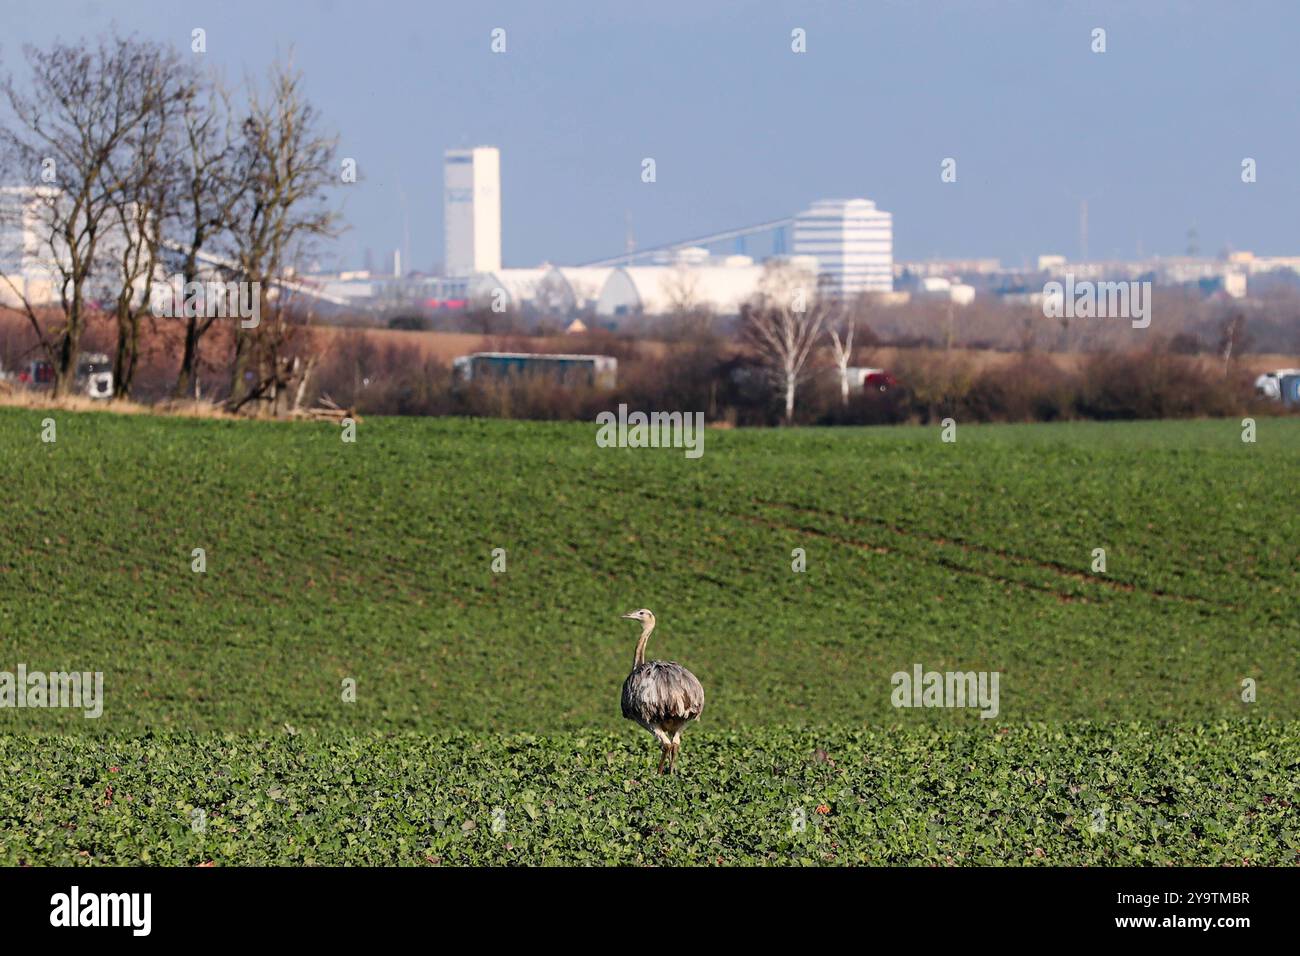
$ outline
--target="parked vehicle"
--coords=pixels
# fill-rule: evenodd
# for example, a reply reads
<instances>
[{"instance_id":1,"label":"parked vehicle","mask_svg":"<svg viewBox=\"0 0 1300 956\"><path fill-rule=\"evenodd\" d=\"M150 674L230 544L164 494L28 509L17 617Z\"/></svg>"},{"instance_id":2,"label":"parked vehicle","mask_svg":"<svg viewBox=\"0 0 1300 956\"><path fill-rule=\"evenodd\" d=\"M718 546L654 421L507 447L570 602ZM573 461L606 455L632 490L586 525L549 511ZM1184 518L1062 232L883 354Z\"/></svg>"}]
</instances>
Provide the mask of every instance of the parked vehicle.
<instances>
[{"instance_id":1,"label":"parked vehicle","mask_svg":"<svg viewBox=\"0 0 1300 956\"><path fill-rule=\"evenodd\" d=\"M1300 386L1300 369L1289 368L1262 373L1255 381L1255 387L1258 394L1279 401L1287 405L1300 404L1300 398L1297 394L1297 390Z\"/></svg>"},{"instance_id":2,"label":"parked vehicle","mask_svg":"<svg viewBox=\"0 0 1300 956\"><path fill-rule=\"evenodd\" d=\"M885 392L898 386L898 382L890 372L881 368L857 367L849 367L847 371L850 391L857 392L864 391Z\"/></svg>"},{"instance_id":3,"label":"parked vehicle","mask_svg":"<svg viewBox=\"0 0 1300 956\"><path fill-rule=\"evenodd\" d=\"M1279 384L1280 388L1280 398L1284 405L1291 406L1300 406L1300 373L1281 375Z\"/></svg>"},{"instance_id":4,"label":"parked vehicle","mask_svg":"<svg viewBox=\"0 0 1300 956\"><path fill-rule=\"evenodd\" d=\"M81 353L78 358L74 379L74 392L95 399L110 399L113 394L113 372L109 356L103 353ZM41 390L53 388L55 380L55 371L52 363L42 359L32 359L18 378L29 387Z\"/></svg>"}]
</instances>

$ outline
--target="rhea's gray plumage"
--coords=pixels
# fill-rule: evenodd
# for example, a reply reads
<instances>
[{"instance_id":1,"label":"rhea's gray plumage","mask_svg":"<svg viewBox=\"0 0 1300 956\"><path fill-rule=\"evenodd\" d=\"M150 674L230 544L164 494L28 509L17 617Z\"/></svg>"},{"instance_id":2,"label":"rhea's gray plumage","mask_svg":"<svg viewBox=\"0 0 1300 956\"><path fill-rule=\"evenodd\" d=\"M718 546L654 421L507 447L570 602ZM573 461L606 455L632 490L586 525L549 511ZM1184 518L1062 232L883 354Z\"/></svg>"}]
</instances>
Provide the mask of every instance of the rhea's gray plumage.
<instances>
[{"instance_id":1,"label":"rhea's gray plumage","mask_svg":"<svg viewBox=\"0 0 1300 956\"><path fill-rule=\"evenodd\" d=\"M623 716L636 722L655 735L663 748L658 771L663 772L666 759L669 773L673 772L680 747L680 735L685 726L701 714L704 703L704 691L696 676L677 662L644 660L645 648L656 622L652 612L645 608L622 615L626 618L642 622L642 631L635 651L633 669L623 684L621 706Z\"/></svg>"}]
</instances>

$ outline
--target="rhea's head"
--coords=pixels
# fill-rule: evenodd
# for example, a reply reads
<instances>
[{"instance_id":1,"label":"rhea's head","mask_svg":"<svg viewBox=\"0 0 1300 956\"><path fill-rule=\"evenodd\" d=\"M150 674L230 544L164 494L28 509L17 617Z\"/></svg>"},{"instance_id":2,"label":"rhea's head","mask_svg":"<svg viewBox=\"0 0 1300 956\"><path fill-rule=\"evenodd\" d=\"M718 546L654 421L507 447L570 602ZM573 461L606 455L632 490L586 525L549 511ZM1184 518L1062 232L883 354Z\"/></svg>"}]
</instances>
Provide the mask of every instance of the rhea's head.
<instances>
[{"instance_id":1,"label":"rhea's head","mask_svg":"<svg viewBox=\"0 0 1300 956\"><path fill-rule=\"evenodd\" d=\"M622 614L622 618L640 621L645 625L653 626L655 622L655 618L652 612L645 608Z\"/></svg>"}]
</instances>

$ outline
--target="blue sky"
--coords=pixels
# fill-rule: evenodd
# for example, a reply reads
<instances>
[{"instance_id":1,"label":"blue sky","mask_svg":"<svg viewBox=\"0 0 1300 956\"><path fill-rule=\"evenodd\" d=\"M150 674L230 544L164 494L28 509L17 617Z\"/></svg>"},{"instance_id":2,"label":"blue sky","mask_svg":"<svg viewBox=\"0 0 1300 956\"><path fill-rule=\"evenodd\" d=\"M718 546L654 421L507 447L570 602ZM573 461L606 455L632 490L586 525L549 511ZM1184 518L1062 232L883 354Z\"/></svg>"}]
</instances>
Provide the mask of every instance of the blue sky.
<instances>
[{"instance_id":1,"label":"blue sky","mask_svg":"<svg viewBox=\"0 0 1300 956\"><path fill-rule=\"evenodd\" d=\"M895 258L993 256L1013 265L1047 252L1079 254L1079 202L1088 201L1090 256L1182 253L1193 225L1206 254L1228 247L1268 254L1300 254L1300 56L1300 5L1293 2L990 3L591 2L247 2L4 0L1 65L22 75L21 45L96 36L112 25L186 49L194 26L207 30L208 59L234 81L291 51L313 98L340 137L340 155L357 158L363 181L341 193L350 229L336 245L341 265L360 266L366 247L385 262L409 230L410 266L425 270L442 257L441 156L445 147L491 143L502 149L504 257L507 266L578 262L621 251L629 217L639 245L647 246L791 214L814 199L866 196L895 215ZM1258 161L1258 182L1240 182L1243 156ZM657 183L640 182L641 158L656 159ZM507 53L489 51L492 28L506 29ZM1107 53L1090 51L1092 28L1107 29ZM940 182L940 162L957 159L957 183ZM807 30L807 53L790 52L794 27Z\"/></svg>"}]
</instances>

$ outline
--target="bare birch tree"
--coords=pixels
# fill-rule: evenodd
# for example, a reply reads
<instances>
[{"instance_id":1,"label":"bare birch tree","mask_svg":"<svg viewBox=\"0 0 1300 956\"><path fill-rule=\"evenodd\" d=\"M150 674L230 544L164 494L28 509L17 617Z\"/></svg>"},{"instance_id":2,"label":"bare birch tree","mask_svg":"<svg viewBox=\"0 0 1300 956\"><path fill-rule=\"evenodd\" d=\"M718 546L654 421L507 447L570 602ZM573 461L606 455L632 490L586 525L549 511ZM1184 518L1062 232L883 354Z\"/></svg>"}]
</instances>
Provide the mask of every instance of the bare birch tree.
<instances>
[{"instance_id":1,"label":"bare birch tree","mask_svg":"<svg viewBox=\"0 0 1300 956\"><path fill-rule=\"evenodd\" d=\"M834 306L826 322L828 335L830 339L832 356L836 366L840 382L841 400L842 405L847 405L849 400L849 386L848 369L852 360L854 337L859 325L869 308L865 295L860 295L850 302Z\"/></svg>"},{"instance_id":2,"label":"bare birch tree","mask_svg":"<svg viewBox=\"0 0 1300 956\"><path fill-rule=\"evenodd\" d=\"M743 307L741 315L741 339L755 352L772 386L783 399L786 424L793 422L797 390L809 373L808 362L818 343L825 320L825 307L817 295L815 278L808 272L782 261L767 264L755 299Z\"/></svg>"},{"instance_id":3,"label":"bare birch tree","mask_svg":"<svg viewBox=\"0 0 1300 956\"><path fill-rule=\"evenodd\" d=\"M1246 332L1246 320L1244 314L1240 312L1235 312L1222 321L1220 326L1219 345L1219 350L1224 360L1224 373L1225 377L1230 373L1233 356L1244 350L1249 341L1249 337Z\"/></svg>"}]
</instances>

